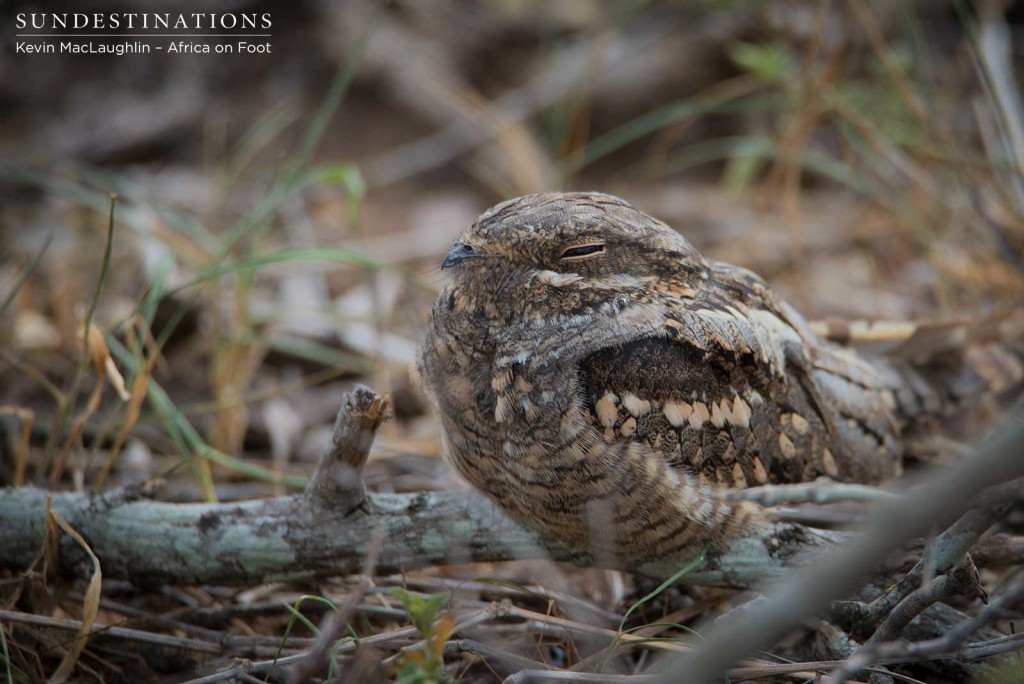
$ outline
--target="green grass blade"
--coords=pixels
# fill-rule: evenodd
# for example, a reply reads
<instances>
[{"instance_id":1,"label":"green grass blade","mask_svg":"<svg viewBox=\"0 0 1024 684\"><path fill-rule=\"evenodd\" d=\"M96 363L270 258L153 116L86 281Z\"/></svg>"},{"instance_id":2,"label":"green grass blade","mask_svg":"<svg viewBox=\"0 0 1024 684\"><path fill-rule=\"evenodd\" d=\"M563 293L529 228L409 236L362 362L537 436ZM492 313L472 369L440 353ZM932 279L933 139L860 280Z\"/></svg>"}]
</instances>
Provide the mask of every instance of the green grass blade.
<instances>
[{"instance_id":1,"label":"green grass blade","mask_svg":"<svg viewBox=\"0 0 1024 684\"><path fill-rule=\"evenodd\" d=\"M566 164L563 170L564 175L568 176L632 142L680 120L710 114L736 113L769 109L778 105L780 95L757 95L745 94L723 101L694 99L690 98L679 100L653 110L594 139L587 145L582 155Z\"/></svg>"},{"instance_id":2,"label":"green grass blade","mask_svg":"<svg viewBox=\"0 0 1024 684\"><path fill-rule=\"evenodd\" d=\"M379 268L381 264L370 258L352 250L334 247L304 247L300 248L286 248L273 253L248 256L233 261L221 262L201 272L184 283L168 290L166 295L172 295L199 284L205 283L230 273L249 271L265 266L293 262L312 262L319 261L344 264L368 268Z\"/></svg>"},{"instance_id":3,"label":"green grass blade","mask_svg":"<svg viewBox=\"0 0 1024 684\"><path fill-rule=\"evenodd\" d=\"M225 454L208 445L184 414L180 411L160 384L150 377L146 399L163 421L169 437L184 456L184 463L193 458L190 454L216 463L257 480L297 488L305 488L309 478L279 473L237 457ZM118 361L132 373L138 373L137 361L134 356L110 335L105 335L107 344Z\"/></svg>"},{"instance_id":4,"label":"green grass blade","mask_svg":"<svg viewBox=\"0 0 1024 684\"><path fill-rule=\"evenodd\" d=\"M27 265L24 271L19 277L9 293L0 307L0 318L2 318L7 309L17 294L34 271L51 244L54 236L52 229L48 234L41 248L32 258Z\"/></svg>"},{"instance_id":5,"label":"green grass blade","mask_svg":"<svg viewBox=\"0 0 1024 684\"><path fill-rule=\"evenodd\" d=\"M108 276L111 257L115 222L114 218L117 196L114 192L110 196L109 216L107 238L100 273L82 326L85 331L83 344L85 355L88 358L89 344L89 329L104 285Z\"/></svg>"}]
</instances>

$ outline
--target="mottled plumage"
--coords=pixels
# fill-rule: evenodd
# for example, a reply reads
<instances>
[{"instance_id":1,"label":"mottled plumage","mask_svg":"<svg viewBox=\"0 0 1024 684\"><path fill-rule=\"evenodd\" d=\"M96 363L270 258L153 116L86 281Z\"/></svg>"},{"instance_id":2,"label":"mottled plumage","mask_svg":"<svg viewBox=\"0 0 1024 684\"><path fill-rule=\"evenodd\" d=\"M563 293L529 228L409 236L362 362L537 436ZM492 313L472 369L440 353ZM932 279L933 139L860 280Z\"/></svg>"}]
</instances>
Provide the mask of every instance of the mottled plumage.
<instances>
[{"instance_id":1,"label":"mottled plumage","mask_svg":"<svg viewBox=\"0 0 1024 684\"><path fill-rule=\"evenodd\" d=\"M435 302L419 365L425 386L440 414L447 451L458 470L520 521L573 546L638 560L669 557L727 537L757 511L753 506L730 504L715 495L714 488L809 480L823 475L847 481L878 482L899 473L907 436L919 419L952 409L952 401L922 370L903 363L873 360L815 336L799 314L775 296L755 273L705 258L677 232L615 197L593 193L554 193L518 198L491 208L466 231L445 260L453 278ZM1010 374L1021 373L1020 359L995 352ZM960 365L945 375L960 378L967 371Z\"/></svg>"}]
</instances>

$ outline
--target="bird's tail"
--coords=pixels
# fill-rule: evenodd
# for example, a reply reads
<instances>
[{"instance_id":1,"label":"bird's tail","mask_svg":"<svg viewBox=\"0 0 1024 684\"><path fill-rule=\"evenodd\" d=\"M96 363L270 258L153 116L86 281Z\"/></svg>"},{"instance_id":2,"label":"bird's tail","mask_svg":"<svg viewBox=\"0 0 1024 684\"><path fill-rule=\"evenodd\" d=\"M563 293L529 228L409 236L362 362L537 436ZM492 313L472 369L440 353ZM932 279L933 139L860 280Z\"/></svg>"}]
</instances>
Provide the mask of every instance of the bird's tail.
<instances>
[{"instance_id":1,"label":"bird's tail","mask_svg":"<svg viewBox=\"0 0 1024 684\"><path fill-rule=\"evenodd\" d=\"M903 437L907 455L925 459L946 452L957 444L965 444L979 437L1007 407L1024 398L1024 308L980 319L944 322L815 324L816 332L836 342L854 347L867 355L883 357L904 379L903 386L897 394L897 411L903 425Z\"/></svg>"}]
</instances>

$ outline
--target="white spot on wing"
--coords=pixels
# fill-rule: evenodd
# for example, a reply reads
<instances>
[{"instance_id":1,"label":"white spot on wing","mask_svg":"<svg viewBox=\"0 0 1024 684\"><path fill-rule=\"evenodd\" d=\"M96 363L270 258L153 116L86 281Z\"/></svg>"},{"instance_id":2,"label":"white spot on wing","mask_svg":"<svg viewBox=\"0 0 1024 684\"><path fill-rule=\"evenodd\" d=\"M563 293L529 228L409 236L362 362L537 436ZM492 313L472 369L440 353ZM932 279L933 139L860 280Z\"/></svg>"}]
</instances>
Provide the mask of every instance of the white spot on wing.
<instances>
[{"instance_id":1,"label":"white spot on wing","mask_svg":"<svg viewBox=\"0 0 1024 684\"><path fill-rule=\"evenodd\" d=\"M750 428L750 420L752 413L750 405L739 396L736 396L733 402L732 409L732 422L739 427L746 428Z\"/></svg>"},{"instance_id":2,"label":"white spot on wing","mask_svg":"<svg viewBox=\"0 0 1024 684\"><path fill-rule=\"evenodd\" d=\"M704 423L708 421L710 417L710 413L706 405L701 402L693 402L693 411L690 416L689 419L690 426L695 429L701 428Z\"/></svg>"},{"instance_id":3,"label":"white spot on wing","mask_svg":"<svg viewBox=\"0 0 1024 684\"><path fill-rule=\"evenodd\" d=\"M637 426L636 419L631 417L625 421L620 428L620 435L627 438L632 436L635 432Z\"/></svg>"},{"instance_id":4,"label":"white spot on wing","mask_svg":"<svg viewBox=\"0 0 1024 684\"><path fill-rule=\"evenodd\" d=\"M634 395L628 393L623 395L622 403L629 413L635 417L639 417L651 411L651 405L649 401L640 399Z\"/></svg>"},{"instance_id":5,"label":"white spot on wing","mask_svg":"<svg viewBox=\"0 0 1024 684\"><path fill-rule=\"evenodd\" d=\"M618 416L618 412L615 404L617 399L613 393L607 392L603 397L596 402L595 409L599 422L603 428L610 428L614 426Z\"/></svg>"},{"instance_id":6,"label":"white spot on wing","mask_svg":"<svg viewBox=\"0 0 1024 684\"><path fill-rule=\"evenodd\" d=\"M676 428L681 427L692 413L692 408L688 403L670 400L665 402L663 409L663 413L670 424Z\"/></svg>"}]
</instances>

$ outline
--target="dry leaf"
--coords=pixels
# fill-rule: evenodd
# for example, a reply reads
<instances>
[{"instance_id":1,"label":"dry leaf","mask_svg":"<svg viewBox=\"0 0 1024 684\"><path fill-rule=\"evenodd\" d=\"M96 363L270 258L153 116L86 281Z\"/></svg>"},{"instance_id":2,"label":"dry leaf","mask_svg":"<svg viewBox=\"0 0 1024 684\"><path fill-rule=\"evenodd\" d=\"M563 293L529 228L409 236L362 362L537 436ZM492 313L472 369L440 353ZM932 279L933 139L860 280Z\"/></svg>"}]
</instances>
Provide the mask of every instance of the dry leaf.
<instances>
[{"instance_id":1,"label":"dry leaf","mask_svg":"<svg viewBox=\"0 0 1024 684\"><path fill-rule=\"evenodd\" d=\"M98 613L102 581L102 573L99 560L79 533L73 529L59 513L50 509L48 499L47 524L48 530L55 524L61 528L83 548L92 561L94 570L83 600L82 623L60 665L49 680L49 684L61 684L68 680L87 642L87 637ZM55 532L53 541L57 541Z\"/></svg>"}]
</instances>

